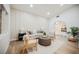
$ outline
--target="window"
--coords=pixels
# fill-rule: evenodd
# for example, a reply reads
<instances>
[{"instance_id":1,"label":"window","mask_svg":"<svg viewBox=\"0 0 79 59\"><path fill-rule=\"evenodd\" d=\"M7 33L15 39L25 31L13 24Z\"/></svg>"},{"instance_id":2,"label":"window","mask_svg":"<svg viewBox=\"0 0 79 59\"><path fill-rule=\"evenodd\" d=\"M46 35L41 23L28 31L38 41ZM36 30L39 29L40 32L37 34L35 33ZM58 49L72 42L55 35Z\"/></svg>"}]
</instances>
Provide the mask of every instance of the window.
<instances>
[{"instance_id":1,"label":"window","mask_svg":"<svg viewBox=\"0 0 79 59\"><path fill-rule=\"evenodd\" d=\"M0 4L0 34L7 32L8 28L7 29L8 23L7 21L9 20L7 20L8 16L8 14L6 10L2 4Z\"/></svg>"},{"instance_id":2,"label":"window","mask_svg":"<svg viewBox=\"0 0 79 59\"><path fill-rule=\"evenodd\" d=\"M1 27L2 21L2 5L0 5L0 33L1 35L1 31L2 25Z\"/></svg>"}]
</instances>

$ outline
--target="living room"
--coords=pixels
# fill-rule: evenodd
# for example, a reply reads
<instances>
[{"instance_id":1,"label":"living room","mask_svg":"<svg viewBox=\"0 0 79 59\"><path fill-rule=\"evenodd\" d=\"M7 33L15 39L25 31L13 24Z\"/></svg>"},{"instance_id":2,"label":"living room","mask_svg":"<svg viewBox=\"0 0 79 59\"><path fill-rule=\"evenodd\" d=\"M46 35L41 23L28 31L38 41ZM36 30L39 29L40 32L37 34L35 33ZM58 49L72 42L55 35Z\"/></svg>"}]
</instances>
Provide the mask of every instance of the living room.
<instances>
[{"instance_id":1,"label":"living room","mask_svg":"<svg viewBox=\"0 0 79 59\"><path fill-rule=\"evenodd\" d=\"M0 49L0 53L18 54L16 53L21 54L19 53L24 54L25 52L25 54L29 53L29 54L33 53L31 54L56 54L60 53L58 54L66 53L70 54L75 53L79 53L78 51L79 51L78 47L77 45L79 44L75 44L78 42L70 42L73 41L75 40L71 40L70 34L68 33L72 30L69 28L74 27L79 27L79 22L78 24L79 20L78 21L79 17L79 5L73 4L4 4L2 8L4 8L4 11L2 13L3 17L2 20L1 28L2 27L0 38L1 39L0 43L1 41L0 45L2 48ZM28 48L29 46L26 39L29 35L30 38L27 39L30 39L31 37L32 41L34 42L32 42L29 40L27 40L31 42L29 43L36 43L34 44L35 45L31 44L31 48ZM36 49L33 49L33 47L36 47ZM27 52L28 49L31 52ZM5 13L9 16L4 15ZM8 17L8 19L4 18L7 17ZM33 39L34 39L36 40L33 41ZM6 38L8 39L4 40ZM60 52L58 51L59 49L60 51ZM62 46L62 50L61 48ZM2 40L3 38L3 41ZM70 41L69 40L70 38Z\"/></svg>"}]
</instances>

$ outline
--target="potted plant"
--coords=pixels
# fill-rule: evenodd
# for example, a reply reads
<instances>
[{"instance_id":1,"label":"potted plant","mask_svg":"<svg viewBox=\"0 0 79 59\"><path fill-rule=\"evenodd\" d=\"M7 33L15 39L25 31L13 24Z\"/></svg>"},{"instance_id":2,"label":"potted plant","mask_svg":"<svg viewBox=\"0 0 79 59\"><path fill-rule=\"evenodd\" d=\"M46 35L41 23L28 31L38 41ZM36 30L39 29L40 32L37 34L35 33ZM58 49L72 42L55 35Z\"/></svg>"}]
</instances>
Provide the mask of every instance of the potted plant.
<instances>
[{"instance_id":1,"label":"potted plant","mask_svg":"<svg viewBox=\"0 0 79 59\"><path fill-rule=\"evenodd\" d=\"M71 28L71 32L68 32L72 35L69 37L69 41L71 41L76 42L76 38L74 37L78 34L76 33L79 32L79 28L77 27L71 27L70 30Z\"/></svg>"}]
</instances>

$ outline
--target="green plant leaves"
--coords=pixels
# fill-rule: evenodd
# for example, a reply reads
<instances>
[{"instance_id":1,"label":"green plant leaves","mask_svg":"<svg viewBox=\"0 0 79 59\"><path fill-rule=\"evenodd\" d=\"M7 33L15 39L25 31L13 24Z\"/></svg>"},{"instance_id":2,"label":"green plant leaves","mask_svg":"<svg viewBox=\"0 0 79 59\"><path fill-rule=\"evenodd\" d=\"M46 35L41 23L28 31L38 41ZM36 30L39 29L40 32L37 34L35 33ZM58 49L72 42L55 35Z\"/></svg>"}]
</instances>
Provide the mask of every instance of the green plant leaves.
<instances>
[{"instance_id":1,"label":"green plant leaves","mask_svg":"<svg viewBox=\"0 0 79 59\"><path fill-rule=\"evenodd\" d=\"M77 27L73 27L69 28L71 29L71 35L76 36L78 31L79 31L79 28Z\"/></svg>"}]
</instances>

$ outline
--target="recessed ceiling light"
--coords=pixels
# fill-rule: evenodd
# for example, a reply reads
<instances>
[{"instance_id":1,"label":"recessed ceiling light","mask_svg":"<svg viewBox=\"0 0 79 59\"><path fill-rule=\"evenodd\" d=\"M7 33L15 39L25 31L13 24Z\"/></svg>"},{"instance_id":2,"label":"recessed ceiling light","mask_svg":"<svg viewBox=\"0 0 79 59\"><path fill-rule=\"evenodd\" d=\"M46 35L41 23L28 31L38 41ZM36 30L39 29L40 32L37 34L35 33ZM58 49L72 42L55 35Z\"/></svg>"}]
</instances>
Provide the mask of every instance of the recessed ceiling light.
<instances>
[{"instance_id":1,"label":"recessed ceiling light","mask_svg":"<svg viewBox=\"0 0 79 59\"><path fill-rule=\"evenodd\" d=\"M50 12L47 12L47 15L50 15Z\"/></svg>"},{"instance_id":2,"label":"recessed ceiling light","mask_svg":"<svg viewBox=\"0 0 79 59\"><path fill-rule=\"evenodd\" d=\"M63 6L65 4L60 4L60 6Z\"/></svg>"},{"instance_id":3,"label":"recessed ceiling light","mask_svg":"<svg viewBox=\"0 0 79 59\"><path fill-rule=\"evenodd\" d=\"M31 9L33 6L31 3L30 5Z\"/></svg>"}]
</instances>

